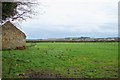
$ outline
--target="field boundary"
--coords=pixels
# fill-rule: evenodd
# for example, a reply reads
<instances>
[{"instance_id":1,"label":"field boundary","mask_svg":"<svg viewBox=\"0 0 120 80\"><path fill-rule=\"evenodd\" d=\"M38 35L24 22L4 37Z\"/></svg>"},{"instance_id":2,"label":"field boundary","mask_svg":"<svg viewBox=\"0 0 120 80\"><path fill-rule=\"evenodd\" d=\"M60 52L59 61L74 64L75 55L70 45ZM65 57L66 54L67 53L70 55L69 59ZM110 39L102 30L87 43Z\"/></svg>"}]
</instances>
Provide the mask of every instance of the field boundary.
<instances>
[{"instance_id":1,"label":"field boundary","mask_svg":"<svg viewBox=\"0 0 120 80\"><path fill-rule=\"evenodd\" d=\"M58 42L66 42L75 43L88 42L120 42L120 41L45 41L41 40L43 41L26 41L27 43L31 43L31 42L35 43L42 42L53 42L51 43Z\"/></svg>"}]
</instances>

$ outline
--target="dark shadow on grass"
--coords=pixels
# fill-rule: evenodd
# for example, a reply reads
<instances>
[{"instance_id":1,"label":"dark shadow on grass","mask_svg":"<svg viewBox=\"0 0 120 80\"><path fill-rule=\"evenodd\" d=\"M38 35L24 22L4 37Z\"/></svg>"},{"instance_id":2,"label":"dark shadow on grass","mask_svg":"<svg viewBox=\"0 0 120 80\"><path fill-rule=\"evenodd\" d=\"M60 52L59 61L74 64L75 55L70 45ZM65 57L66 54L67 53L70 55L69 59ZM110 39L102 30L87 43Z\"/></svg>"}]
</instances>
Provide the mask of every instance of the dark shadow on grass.
<instances>
[{"instance_id":1,"label":"dark shadow on grass","mask_svg":"<svg viewBox=\"0 0 120 80\"><path fill-rule=\"evenodd\" d=\"M30 71L25 72L27 73L19 74L19 77L24 78L63 78L64 76L60 74L55 72L56 71L48 70L44 70L38 71L28 70Z\"/></svg>"}]
</instances>

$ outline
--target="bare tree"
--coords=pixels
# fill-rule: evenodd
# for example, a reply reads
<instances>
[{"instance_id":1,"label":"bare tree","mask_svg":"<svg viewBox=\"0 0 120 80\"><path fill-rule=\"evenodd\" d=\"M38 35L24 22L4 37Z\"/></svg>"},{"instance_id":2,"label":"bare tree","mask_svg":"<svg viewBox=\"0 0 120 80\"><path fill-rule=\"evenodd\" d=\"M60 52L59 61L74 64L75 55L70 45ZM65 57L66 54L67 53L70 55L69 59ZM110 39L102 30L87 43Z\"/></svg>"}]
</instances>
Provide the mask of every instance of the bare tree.
<instances>
[{"instance_id":1,"label":"bare tree","mask_svg":"<svg viewBox=\"0 0 120 80\"><path fill-rule=\"evenodd\" d=\"M22 1L20 0L17 2L2 2L2 22L4 22L8 20L13 20L11 21L18 20L26 20L28 18L32 18L33 15L36 15L36 12L34 8L35 6L40 5L36 2L38 1L28 1L30 2L26 1Z\"/></svg>"}]
</instances>

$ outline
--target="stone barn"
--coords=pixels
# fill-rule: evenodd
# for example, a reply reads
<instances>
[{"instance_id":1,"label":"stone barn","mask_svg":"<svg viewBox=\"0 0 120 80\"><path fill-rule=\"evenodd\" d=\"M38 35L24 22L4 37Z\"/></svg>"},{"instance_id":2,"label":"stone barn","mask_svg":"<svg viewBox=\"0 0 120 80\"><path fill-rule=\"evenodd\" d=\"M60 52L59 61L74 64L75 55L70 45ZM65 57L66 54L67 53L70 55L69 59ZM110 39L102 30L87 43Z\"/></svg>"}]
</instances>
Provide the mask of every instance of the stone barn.
<instances>
[{"instance_id":1,"label":"stone barn","mask_svg":"<svg viewBox=\"0 0 120 80\"><path fill-rule=\"evenodd\" d=\"M2 30L2 32L0 33L2 36L2 49L16 49L21 48L21 49L25 48L26 42L26 35L19 29L15 26L9 21L7 22L1 26Z\"/></svg>"}]
</instances>

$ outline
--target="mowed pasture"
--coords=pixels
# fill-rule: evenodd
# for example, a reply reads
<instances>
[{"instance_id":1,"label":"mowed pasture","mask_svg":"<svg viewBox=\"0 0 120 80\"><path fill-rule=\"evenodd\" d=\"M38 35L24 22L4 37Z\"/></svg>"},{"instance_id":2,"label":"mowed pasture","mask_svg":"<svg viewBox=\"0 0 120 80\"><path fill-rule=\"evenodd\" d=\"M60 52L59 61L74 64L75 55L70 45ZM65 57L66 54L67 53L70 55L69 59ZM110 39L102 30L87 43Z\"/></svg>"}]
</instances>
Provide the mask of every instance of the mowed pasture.
<instances>
[{"instance_id":1,"label":"mowed pasture","mask_svg":"<svg viewBox=\"0 0 120 80\"><path fill-rule=\"evenodd\" d=\"M34 77L41 78L48 77L52 78L57 77L70 78L114 78L118 77L118 43L116 42L99 42L75 43L62 43L58 42L60 43L27 43L27 48L24 50L6 50L2 52L2 57L3 77L6 78L22 78L24 77L29 78Z\"/></svg>"}]
</instances>

